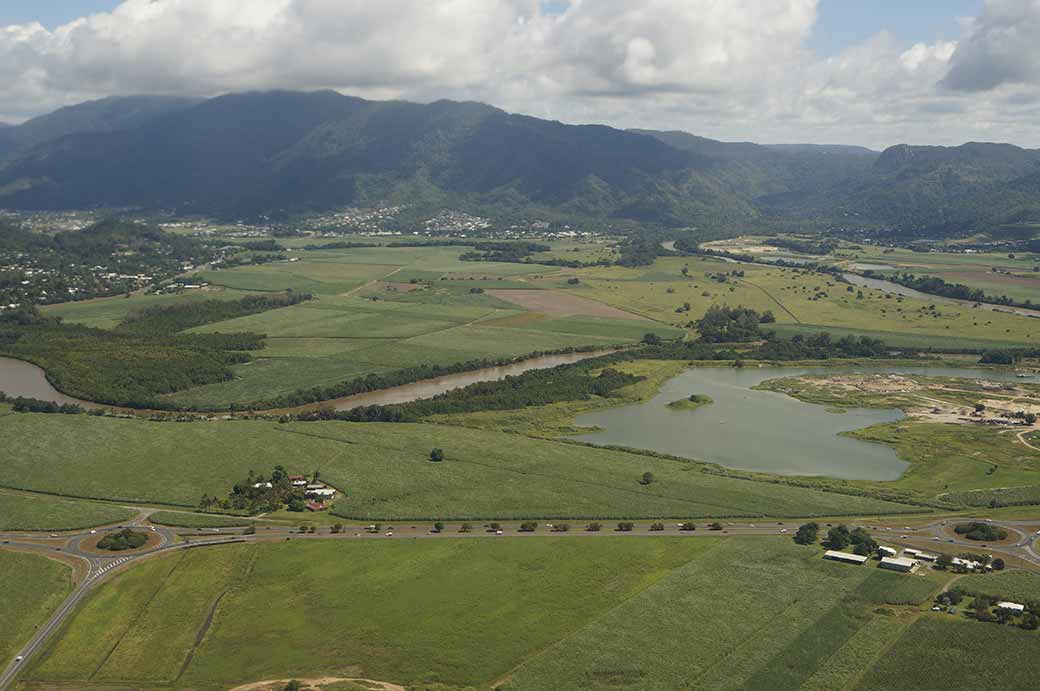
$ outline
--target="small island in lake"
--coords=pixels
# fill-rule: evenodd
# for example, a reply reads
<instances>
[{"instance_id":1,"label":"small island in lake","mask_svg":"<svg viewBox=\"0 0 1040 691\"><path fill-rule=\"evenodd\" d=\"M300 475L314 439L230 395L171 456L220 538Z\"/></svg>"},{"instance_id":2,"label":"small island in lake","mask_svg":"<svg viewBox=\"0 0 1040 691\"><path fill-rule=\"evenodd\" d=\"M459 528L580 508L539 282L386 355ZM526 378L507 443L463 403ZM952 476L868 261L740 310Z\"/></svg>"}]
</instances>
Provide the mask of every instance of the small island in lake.
<instances>
[{"instance_id":1,"label":"small island in lake","mask_svg":"<svg viewBox=\"0 0 1040 691\"><path fill-rule=\"evenodd\" d=\"M667 404L667 407L677 410L691 410L714 403L714 399L708 395L698 394L693 394L686 398L680 399Z\"/></svg>"}]
</instances>

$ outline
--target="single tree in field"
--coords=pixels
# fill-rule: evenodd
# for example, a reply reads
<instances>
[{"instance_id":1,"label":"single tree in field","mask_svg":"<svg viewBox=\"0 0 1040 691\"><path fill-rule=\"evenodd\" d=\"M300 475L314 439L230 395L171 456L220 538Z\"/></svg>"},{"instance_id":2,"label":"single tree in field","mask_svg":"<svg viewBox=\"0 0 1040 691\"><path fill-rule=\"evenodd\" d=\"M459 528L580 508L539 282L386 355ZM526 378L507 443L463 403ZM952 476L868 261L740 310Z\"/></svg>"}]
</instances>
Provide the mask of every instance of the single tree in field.
<instances>
[{"instance_id":1,"label":"single tree in field","mask_svg":"<svg viewBox=\"0 0 1040 691\"><path fill-rule=\"evenodd\" d=\"M945 570L949 568L953 563L953 558L951 555L943 553L945 554L940 554L936 561L936 567L941 570Z\"/></svg>"},{"instance_id":2,"label":"single tree in field","mask_svg":"<svg viewBox=\"0 0 1040 691\"><path fill-rule=\"evenodd\" d=\"M997 558L992 561L992 566L995 571L999 571L1004 570L1005 566L1005 561L1001 558Z\"/></svg>"},{"instance_id":3,"label":"single tree in field","mask_svg":"<svg viewBox=\"0 0 1040 691\"><path fill-rule=\"evenodd\" d=\"M438 448L433 448L430 453L430 460L434 462L440 462L444 460L444 453L442 449Z\"/></svg>"},{"instance_id":4,"label":"single tree in field","mask_svg":"<svg viewBox=\"0 0 1040 691\"><path fill-rule=\"evenodd\" d=\"M651 484L655 481L655 477L652 473L648 471L649 472L644 472L640 480L640 484L647 485Z\"/></svg>"}]
</instances>

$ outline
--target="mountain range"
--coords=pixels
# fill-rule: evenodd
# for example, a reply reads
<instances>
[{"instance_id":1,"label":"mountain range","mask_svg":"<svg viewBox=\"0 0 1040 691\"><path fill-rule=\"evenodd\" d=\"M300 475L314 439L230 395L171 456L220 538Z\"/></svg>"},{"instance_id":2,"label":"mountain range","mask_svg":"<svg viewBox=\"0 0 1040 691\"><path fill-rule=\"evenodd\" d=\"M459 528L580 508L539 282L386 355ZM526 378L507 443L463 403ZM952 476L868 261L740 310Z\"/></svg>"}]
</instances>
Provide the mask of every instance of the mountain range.
<instances>
[{"instance_id":1,"label":"mountain range","mask_svg":"<svg viewBox=\"0 0 1040 691\"><path fill-rule=\"evenodd\" d=\"M898 145L879 152L855 146L777 145L716 141L677 131L622 130L600 125L572 125L514 114L481 103L442 101L427 104L362 100L335 91L235 93L204 100L145 96L110 98L65 108L20 125L0 128L0 207L20 210L111 207L170 209L230 217L326 210L346 206L406 205L430 216L447 207L482 214L501 222L521 218L651 224L668 227L744 229L754 226L878 226L953 233L1040 219L1040 152L1003 144L970 143L955 147Z\"/></svg>"}]
</instances>

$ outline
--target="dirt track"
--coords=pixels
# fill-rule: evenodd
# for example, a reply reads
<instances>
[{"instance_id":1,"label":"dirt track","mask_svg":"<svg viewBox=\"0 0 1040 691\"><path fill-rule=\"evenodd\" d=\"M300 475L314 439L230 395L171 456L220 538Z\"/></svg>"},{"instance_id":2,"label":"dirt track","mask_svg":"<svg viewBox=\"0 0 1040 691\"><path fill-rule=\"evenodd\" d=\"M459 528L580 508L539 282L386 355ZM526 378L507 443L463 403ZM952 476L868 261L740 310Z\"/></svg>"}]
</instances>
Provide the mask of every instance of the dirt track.
<instances>
[{"instance_id":1,"label":"dirt track","mask_svg":"<svg viewBox=\"0 0 1040 691\"><path fill-rule=\"evenodd\" d=\"M491 289L487 292L495 297L522 307L530 311L552 316L587 316L645 321L651 321L644 317L586 298L565 293L547 290L501 289Z\"/></svg>"},{"instance_id":2,"label":"dirt track","mask_svg":"<svg viewBox=\"0 0 1040 691\"><path fill-rule=\"evenodd\" d=\"M307 688L320 689L324 686L341 682L349 682L364 683L373 686L374 691L378 690L385 691L407 691L404 687L390 683L358 678L323 677L310 679L297 679ZM235 687L229 691L279 691L292 680L282 679L280 680L269 680L251 683Z\"/></svg>"}]
</instances>

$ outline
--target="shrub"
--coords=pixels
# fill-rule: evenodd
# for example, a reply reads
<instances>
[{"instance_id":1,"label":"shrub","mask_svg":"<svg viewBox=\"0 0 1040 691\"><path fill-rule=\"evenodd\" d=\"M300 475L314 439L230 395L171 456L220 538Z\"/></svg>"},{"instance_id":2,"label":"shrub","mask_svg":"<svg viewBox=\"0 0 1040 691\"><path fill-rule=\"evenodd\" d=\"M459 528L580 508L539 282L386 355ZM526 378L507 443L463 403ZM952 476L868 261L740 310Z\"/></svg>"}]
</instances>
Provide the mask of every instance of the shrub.
<instances>
[{"instance_id":1,"label":"shrub","mask_svg":"<svg viewBox=\"0 0 1040 691\"><path fill-rule=\"evenodd\" d=\"M621 532L629 532L633 530L635 526L635 524L631 522L619 522L617 525L617 530Z\"/></svg>"},{"instance_id":2,"label":"shrub","mask_svg":"<svg viewBox=\"0 0 1040 691\"><path fill-rule=\"evenodd\" d=\"M442 449L438 448L433 448L430 453L430 460L434 462L440 462L444 460L444 453Z\"/></svg>"},{"instance_id":3,"label":"shrub","mask_svg":"<svg viewBox=\"0 0 1040 691\"><path fill-rule=\"evenodd\" d=\"M664 531L665 527L663 523L659 522L651 523L650 531L659 532Z\"/></svg>"},{"instance_id":4,"label":"shrub","mask_svg":"<svg viewBox=\"0 0 1040 691\"><path fill-rule=\"evenodd\" d=\"M96 545L99 549L111 551L121 551L140 548L148 542L148 536L146 533L133 531L130 529L124 529L118 532L109 534L102 538Z\"/></svg>"},{"instance_id":5,"label":"shrub","mask_svg":"<svg viewBox=\"0 0 1040 691\"><path fill-rule=\"evenodd\" d=\"M534 532L537 527L537 523L534 521L526 521L521 524L519 528L520 532Z\"/></svg>"},{"instance_id":6,"label":"shrub","mask_svg":"<svg viewBox=\"0 0 1040 691\"><path fill-rule=\"evenodd\" d=\"M592 522L587 525L586 530L590 532L599 532L602 528L601 523L596 522Z\"/></svg>"}]
</instances>

